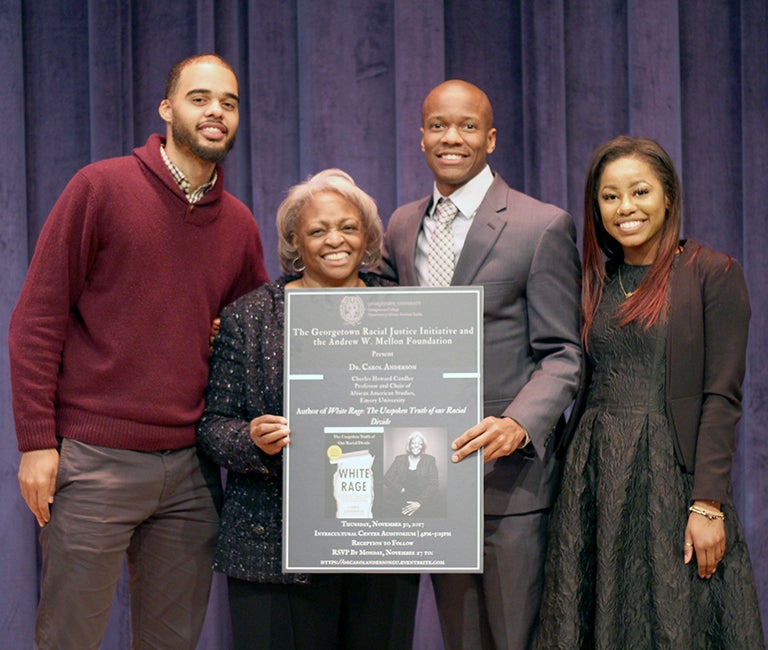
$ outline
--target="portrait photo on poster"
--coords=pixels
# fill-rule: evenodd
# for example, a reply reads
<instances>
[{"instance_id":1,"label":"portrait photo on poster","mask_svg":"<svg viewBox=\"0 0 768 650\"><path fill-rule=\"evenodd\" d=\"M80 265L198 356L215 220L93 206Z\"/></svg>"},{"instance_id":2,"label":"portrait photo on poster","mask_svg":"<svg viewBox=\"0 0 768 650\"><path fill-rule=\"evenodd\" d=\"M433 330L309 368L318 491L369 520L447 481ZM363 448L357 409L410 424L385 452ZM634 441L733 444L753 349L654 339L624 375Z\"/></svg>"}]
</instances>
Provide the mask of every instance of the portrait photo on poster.
<instances>
[{"instance_id":1,"label":"portrait photo on poster","mask_svg":"<svg viewBox=\"0 0 768 650\"><path fill-rule=\"evenodd\" d=\"M446 465L451 452L446 429L441 427L420 427L394 427L387 430L384 438L383 463L386 468L383 478L383 498L384 516L396 519L405 518L446 517L446 494L445 487Z\"/></svg>"}]
</instances>

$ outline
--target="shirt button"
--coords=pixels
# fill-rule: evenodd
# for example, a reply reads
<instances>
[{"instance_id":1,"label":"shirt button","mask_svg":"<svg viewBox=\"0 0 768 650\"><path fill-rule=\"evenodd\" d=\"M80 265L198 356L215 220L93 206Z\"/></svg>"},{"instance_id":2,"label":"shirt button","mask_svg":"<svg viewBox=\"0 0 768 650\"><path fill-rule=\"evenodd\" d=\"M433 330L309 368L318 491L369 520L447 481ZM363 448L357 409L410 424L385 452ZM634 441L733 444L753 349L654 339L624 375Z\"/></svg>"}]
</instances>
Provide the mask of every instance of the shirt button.
<instances>
[{"instance_id":1,"label":"shirt button","mask_svg":"<svg viewBox=\"0 0 768 650\"><path fill-rule=\"evenodd\" d=\"M265 532L265 527L260 524L258 524L253 526L253 531L258 535L263 535Z\"/></svg>"}]
</instances>

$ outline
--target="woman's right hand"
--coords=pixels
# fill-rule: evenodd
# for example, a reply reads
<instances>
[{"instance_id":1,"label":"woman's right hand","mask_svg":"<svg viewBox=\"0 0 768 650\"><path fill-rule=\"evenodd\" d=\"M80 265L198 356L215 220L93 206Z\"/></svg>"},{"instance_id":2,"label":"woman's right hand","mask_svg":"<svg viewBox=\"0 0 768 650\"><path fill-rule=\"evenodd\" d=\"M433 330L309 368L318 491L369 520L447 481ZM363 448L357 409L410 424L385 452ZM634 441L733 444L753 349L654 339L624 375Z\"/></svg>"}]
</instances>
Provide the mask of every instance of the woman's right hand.
<instances>
[{"instance_id":1,"label":"woman's right hand","mask_svg":"<svg viewBox=\"0 0 768 650\"><path fill-rule=\"evenodd\" d=\"M289 436L290 432L287 426L287 420L281 416L269 415L262 415L250 421L249 428L250 437L257 446L264 452L269 455L275 455L290 442Z\"/></svg>"}]
</instances>

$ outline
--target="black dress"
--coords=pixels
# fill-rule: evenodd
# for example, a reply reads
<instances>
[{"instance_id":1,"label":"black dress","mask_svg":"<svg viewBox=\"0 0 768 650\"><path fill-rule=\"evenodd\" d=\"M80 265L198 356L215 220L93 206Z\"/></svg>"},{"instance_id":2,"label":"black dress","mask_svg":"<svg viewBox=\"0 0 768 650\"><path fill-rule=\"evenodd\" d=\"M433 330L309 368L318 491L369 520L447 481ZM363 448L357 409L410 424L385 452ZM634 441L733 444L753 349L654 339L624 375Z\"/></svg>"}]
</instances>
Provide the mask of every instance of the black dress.
<instances>
[{"instance_id":1,"label":"black dress","mask_svg":"<svg viewBox=\"0 0 768 650\"><path fill-rule=\"evenodd\" d=\"M698 577L695 556L688 565L683 564L684 538L693 480L675 461L672 427L665 411L666 324L660 323L648 331L634 323L621 328L615 327L613 315L625 297L615 277L608 285L590 335L589 352L592 376L585 409L567 453L561 491L554 509L541 615L539 647L569 650L592 648L609 650L653 648L739 650L764 647L751 566L740 523L733 508L725 505L726 554L710 581ZM648 267L621 265L623 289L631 292L640 282Z\"/></svg>"}]
</instances>

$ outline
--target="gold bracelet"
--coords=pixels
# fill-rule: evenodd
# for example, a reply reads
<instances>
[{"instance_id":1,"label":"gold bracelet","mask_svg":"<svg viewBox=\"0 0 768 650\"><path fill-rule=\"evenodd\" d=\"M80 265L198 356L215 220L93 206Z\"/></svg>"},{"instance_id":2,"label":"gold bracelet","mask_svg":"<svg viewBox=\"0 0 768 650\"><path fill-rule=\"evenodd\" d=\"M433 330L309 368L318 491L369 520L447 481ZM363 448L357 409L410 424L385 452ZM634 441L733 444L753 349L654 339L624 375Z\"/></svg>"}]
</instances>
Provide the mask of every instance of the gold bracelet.
<instances>
[{"instance_id":1,"label":"gold bracelet","mask_svg":"<svg viewBox=\"0 0 768 650\"><path fill-rule=\"evenodd\" d=\"M710 520L718 520L716 519L724 520L724 513L720 511L711 511L695 505L691 505L689 508L689 511L706 517Z\"/></svg>"}]
</instances>

